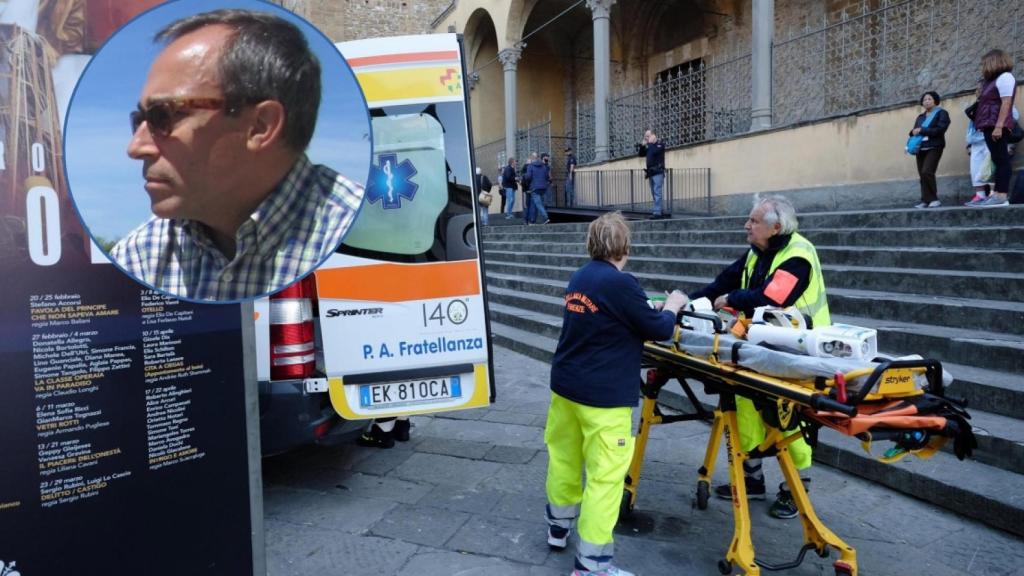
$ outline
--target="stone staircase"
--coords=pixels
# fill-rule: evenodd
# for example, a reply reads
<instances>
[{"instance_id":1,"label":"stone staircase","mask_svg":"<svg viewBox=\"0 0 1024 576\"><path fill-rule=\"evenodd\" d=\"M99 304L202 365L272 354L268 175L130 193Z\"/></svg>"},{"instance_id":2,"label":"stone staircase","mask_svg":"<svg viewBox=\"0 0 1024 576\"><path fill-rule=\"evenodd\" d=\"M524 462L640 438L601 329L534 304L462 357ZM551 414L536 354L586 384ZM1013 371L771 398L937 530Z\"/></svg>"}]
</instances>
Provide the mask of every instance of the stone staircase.
<instances>
[{"instance_id":1,"label":"stone staircase","mask_svg":"<svg viewBox=\"0 0 1024 576\"><path fill-rule=\"evenodd\" d=\"M960 462L947 450L926 461L910 458L893 465L880 464L862 451L858 441L823 429L816 460L1024 537L1024 206L999 209L945 209L814 213L800 214L800 231L816 245L823 266L833 321L877 328L881 352L918 355L939 360L956 377L948 394L966 398L980 446L971 459ZM497 344L549 362L560 332L564 289L571 274L587 260L585 245L586 223L540 226L504 226L485 229L483 242L492 334ZM649 292L679 288L686 293L702 286L746 250L743 216L633 222L632 253L626 267ZM673 384L661 395L664 404L684 406ZM713 405L713 396L701 399Z\"/></svg>"}]
</instances>

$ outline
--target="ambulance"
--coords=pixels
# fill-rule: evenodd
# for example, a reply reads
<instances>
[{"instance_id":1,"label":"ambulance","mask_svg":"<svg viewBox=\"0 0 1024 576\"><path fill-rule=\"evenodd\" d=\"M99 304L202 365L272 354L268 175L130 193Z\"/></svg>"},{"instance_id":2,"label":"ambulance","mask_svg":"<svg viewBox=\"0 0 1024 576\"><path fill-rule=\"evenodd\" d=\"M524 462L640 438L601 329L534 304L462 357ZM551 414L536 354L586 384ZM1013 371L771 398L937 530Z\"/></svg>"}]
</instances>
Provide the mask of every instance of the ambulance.
<instances>
[{"instance_id":1,"label":"ambulance","mask_svg":"<svg viewBox=\"0 0 1024 576\"><path fill-rule=\"evenodd\" d=\"M488 406L495 395L486 292L476 215L469 105L461 35L439 34L362 40L337 44L358 78L370 109L373 156L364 202L357 219L339 249L315 273L286 290L256 302L257 373L260 387L263 454L348 436L374 418L434 413Z\"/></svg>"}]
</instances>

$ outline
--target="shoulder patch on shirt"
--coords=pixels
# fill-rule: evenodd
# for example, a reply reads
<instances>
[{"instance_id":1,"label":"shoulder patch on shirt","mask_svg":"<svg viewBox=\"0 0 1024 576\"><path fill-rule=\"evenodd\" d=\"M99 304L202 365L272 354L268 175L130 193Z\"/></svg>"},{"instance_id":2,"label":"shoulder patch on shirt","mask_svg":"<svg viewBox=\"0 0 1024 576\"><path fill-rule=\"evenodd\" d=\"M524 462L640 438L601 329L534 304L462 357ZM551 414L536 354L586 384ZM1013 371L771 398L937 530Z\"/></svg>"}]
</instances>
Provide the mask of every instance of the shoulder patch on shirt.
<instances>
[{"instance_id":1,"label":"shoulder patch on shirt","mask_svg":"<svg viewBox=\"0 0 1024 576\"><path fill-rule=\"evenodd\" d=\"M597 313L599 309L586 295L580 292L573 292L565 295L565 299L566 309L571 312L584 314L588 312L593 313Z\"/></svg>"},{"instance_id":2,"label":"shoulder patch on shirt","mask_svg":"<svg viewBox=\"0 0 1024 576\"><path fill-rule=\"evenodd\" d=\"M772 280L764 290L764 295L778 305L782 306L792 292L798 282L798 278L785 270L777 269L773 275Z\"/></svg>"}]
</instances>

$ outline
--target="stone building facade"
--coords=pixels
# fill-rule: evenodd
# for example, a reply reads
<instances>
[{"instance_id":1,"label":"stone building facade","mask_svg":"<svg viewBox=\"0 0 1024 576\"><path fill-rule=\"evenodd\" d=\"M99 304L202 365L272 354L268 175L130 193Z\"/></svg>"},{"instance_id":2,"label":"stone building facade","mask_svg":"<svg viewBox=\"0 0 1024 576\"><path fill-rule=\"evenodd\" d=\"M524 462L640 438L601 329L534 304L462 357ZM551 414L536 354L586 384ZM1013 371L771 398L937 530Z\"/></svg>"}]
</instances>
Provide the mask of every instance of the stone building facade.
<instances>
[{"instance_id":1,"label":"stone building facade","mask_svg":"<svg viewBox=\"0 0 1024 576\"><path fill-rule=\"evenodd\" d=\"M573 139L582 162L595 161L595 125L595 55L596 13L608 9L608 129L607 158L624 160L615 167L629 166L632 145L646 126L655 126L673 149L701 145L703 150L670 155L686 166L695 161L715 169L716 143L751 134L752 128L765 126L755 101L768 106L768 121L773 128L831 122L839 137L871 146L872 134L855 134L877 124L852 119L896 108L901 122L913 122L917 95L927 90L964 97L976 85L981 54L994 47L1006 48L1018 62L1024 60L1024 0L624 0L374 0L281 0L281 4L308 18L335 41L378 36L455 31L464 34L475 143L500 162L509 133L541 123L549 136ZM857 161L887 168L870 173L851 166L844 177L852 182L916 178L911 164L898 159ZM773 11L768 80L754 93L756 70L763 75L765 59L752 54L754 31L768 26L754 7L769 5ZM823 181L827 176L802 173L787 184L776 184L776 189L800 188ZM940 176L966 173L966 161L953 155L940 166ZM880 150L900 150L900 142L886 143ZM900 129L887 136L899 140Z\"/></svg>"},{"instance_id":2,"label":"stone building facade","mask_svg":"<svg viewBox=\"0 0 1024 576\"><path fill-rule=\"evenodd\" d=\"M365 38L428 33L433 31L431 27L432 22L444 13L445 9L454 4L451 0L275 0L276 3L302 16L314 24L334 42L339 42Z\"/></svg>"}]
</instances>

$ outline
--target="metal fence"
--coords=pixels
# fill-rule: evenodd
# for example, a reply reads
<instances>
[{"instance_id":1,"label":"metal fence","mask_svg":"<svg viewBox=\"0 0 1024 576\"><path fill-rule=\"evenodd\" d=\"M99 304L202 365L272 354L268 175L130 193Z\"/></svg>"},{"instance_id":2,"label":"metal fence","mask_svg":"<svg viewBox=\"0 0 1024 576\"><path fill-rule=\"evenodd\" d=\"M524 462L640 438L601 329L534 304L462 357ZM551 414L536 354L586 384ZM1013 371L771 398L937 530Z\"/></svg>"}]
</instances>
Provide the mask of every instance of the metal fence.
<instances>
[{"instance_id":1,"label":"metal fence","mask_svg":"<svg viewBox=\"0 0 1024 576\"><path fill-rule=\"evenodd\" d=\"M565 206L566 202L564 193L567 176L566 164L567 156L566 148L576 146L576 138L570 136L562 137L551 135L551 122L551 119L517 130L517 143L518 165L521 171L531 152L550 154L552 185L549 189L546 204L550 206ZM508 162L506 140L503 138L475 147L475 161L498 185L501 170Z\"/></svg>"},{"instance_id":2,"label":"metal fence","mask_svg":"<svg viewBox=\"0 0 1024 576\"><path fill-rule=\"evenodd\" d=\"M651 86L609 101L609 154L611 158L622 158L636 154L636 146L646 129L653 128L661 140L671 147L719 138L747 131L750 127L751 115L750 54L724 62L706 65L703 61L690 69L678 71ZM594 113L592 104L577 103L577 123L581 162L588 163L594 161Z\"/></svg>"},{"instance_id":3,"label":"metal fence","mask_svg":"<svg viewBox=\"0 0 1024 576\"><path fill-rule=\"evenodd\" d=\"M584 208L615 209L634 212L653 212L653 201L648 181L644 176L644 170L637 169L619 170L589 170L576 173L576 206ZM667 169L663 186L663 212L677 214L683 213L711 214L710 168Z\"/></svg>"},{"instance_id":4,"label":"metal fence","mask_svg":"<svg viewBox=\"0 0 1024 576\"><path fill-rule=\"evenodd\" d=\"M816 29L777 32L773 52L773 125L779 126L843 115L913 100L929 89L945 95L973 88L978 81L981 55L996 46L1010 51L1017 63L1017 79L1024 73L1024 0L865 0L835 15ZM652 126L669 147L714 140L750 130L751 115L751 59L749 54L718 63L710 59L663 79L652 86L609 100L610 159L630 157L644 129ZM576 122L580 162L589 164L595 160L594 104L577 101Z\"/></svg>"},{"instance_id":5,"label":"metal fence","mask_svg":"<svg viewBox=\"0 0 1024 576\"><path fill-rule=\"evenodd\" d=\"M493 174L498 173L507 163L507 159L505 139L504 138L475 147L474 152L475 161L477 166L481 167L485 174L493 179Z\"/></svg>"}]
</instances>

